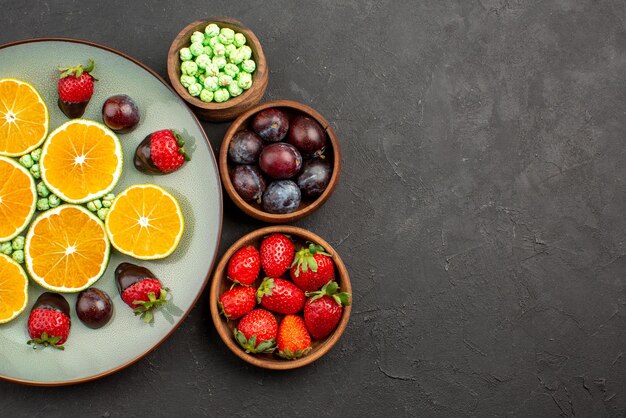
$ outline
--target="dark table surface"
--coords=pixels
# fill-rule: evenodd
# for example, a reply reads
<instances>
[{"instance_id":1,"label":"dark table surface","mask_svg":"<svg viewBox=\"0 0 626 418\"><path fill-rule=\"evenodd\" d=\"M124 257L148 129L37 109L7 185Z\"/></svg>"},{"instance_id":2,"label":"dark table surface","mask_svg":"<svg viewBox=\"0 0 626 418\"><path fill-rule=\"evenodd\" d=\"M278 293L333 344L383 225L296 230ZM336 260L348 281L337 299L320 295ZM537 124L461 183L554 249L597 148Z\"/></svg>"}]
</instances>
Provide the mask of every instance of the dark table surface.
<instances>
[{"instance_id":1,"label":"dark table surface","mask_svg":"<svg viewBox=\"0 0 626 418\"><path fill-rule=\"evenodd\" d=\"M0 43L36 37L73 37L105 44L129 54L166 76L166 53L174 36L189 22L208 15L237 17L254 30L263 44L271 72L265 100L288 98L312 105L331 121L343 143L344 165L340 186L322 209L296 225L315 231L337 247L350 271L354 289L354 310L346 334L328 355L307 368L286 372L258 370L235 357L221 342L210 320L208 290L180 328L157 350L129 368L98 381L70 387L35 388L0 381L0 415L45 417L214 416L626 416L626 162L626 4L623 0L549 1L502 0L393 2L387 1L240 2L30 1L1 0ZM264 225L242 214L226 197L220 254L241 235ZM228 124L203 124L216 151Z\"/></svg>"}]
</instances>

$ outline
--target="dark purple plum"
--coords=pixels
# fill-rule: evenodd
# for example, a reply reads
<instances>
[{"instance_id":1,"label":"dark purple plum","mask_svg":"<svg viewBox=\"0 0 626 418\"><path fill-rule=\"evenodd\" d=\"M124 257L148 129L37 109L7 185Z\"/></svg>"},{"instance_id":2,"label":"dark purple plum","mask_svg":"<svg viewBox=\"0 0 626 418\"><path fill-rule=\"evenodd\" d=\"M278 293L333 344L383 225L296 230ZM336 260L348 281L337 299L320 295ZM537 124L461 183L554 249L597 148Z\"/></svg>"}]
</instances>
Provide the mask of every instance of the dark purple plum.
<instances>
[{"instance_id":1,"label":"dark purple plum","mask_svg":"<svg viewBox=\"0 0 626 418\"><path fill-rule=\"evenodd\" d=\"M266 188L266 184L262 174L257 166L243 165L239 165L232 170L230 174L231 181L236 191L243 200L248 201L257 201L260 203L262 195Z\"/></svg>"},{"instance_id":2,"label":"dark purple plum","mask_svg":"<svg viewBox=\"0 0 626 418\"><path fill-rule=\"evenodd\" d=\"M302 157L299 151L292 145L285 143L277 143L266 146L261 153L259 159L259 165L262 171L270 177L274 179L287 179L296 175L302 167Z\"/></svg>"},{"instance_id":3,"label":"dark purple plum","mask_svg":"<svg viewBox=\"0 0 626 418\"><path fill-rule=\"evenodd\" d=\"M81 292L78 296L76 303L76 313L80 320L88 327L94 329L101 328L109 322L113 314L113 305L110 296L105 292L96 288L90 288Z\"/></svg>"},{"instance_id":4,"label":"dark purple plum","mask_svg":"<svg viewBox=\"0 0 626 418\"><path fill-rule=\"evenodd\" d=\"M140 115L138 107L133 100L129 96L122 94L109 97L104 103L102 109L102 117L105 124L112 130L119 133L126 133L132 131L138 124L140 120Z\"/></svg>"},{"instance_id":5,"label":"dark purple plum","mask_svg":"<svg viewBox=\"0 0 626 418\"><path fill-rule=\"evenodd\" d=\"M320 124L312 118L305 116L296 116L291 122L287 142L296 147L303 155L308 156L318 155L322 154L326 145L327 137Z\"/></svg>"},{"instance_id":6,"label":"dark purple plum","mask_svg":"<svg viewBox=\"0 0 626 418\"><path fill-rule=\"evenodd\" d=\"M296 183L290 180L280 180L271 183L267 188L263 194L262 201L263 209L267 212L275 214L282 214L294 212L298 209L301 201L301 193Z\"/></svg>"},{"instance_id":7,"label":"dark purple plum","mask_svg":"<svg viewBox=\"0 0 626 418\"><path fill-rule=\"evenodd\" d=\"M270 142L279 142L285 137L289 129L289 122L286 114L277 108L269 108L263 110L256 114L252 122L252 129L264 140Z\"/></svg>"},{"instance_id":8,"label":"dark purple plum","mask_svg":"<svg viewBox=\"0 0 626 418\"><path fill-rule=\"evenodd\" d=\"M297 177L296 182L302 193L306 197L311 198L315 198L321 195L329 184L332 174L332 169L330 164L328 161L319 159L312 159L304 162L301 173Z\"/></svg>"},{"instance_id":9,"label":"dark purple plum","mask_svg":"<svg viewBox=\"0 0 626 418\"><path fill-rule=\"evenodd\" d=\"M233 137L229 145L228 154L231 161L238 164L253 164L257 162L264 145L262 139L252 131L248 130L243 130L236 133Z\"/></svg>"}]
</instances>

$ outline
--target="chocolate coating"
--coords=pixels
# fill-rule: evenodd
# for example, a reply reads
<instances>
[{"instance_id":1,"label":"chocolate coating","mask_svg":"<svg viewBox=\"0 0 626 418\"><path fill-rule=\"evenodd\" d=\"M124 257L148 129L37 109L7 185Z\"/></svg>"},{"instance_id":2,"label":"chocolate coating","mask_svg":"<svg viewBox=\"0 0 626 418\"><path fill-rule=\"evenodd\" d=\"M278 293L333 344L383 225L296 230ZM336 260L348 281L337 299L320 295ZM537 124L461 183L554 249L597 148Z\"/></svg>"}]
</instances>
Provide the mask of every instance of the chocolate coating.
<instances>
[{"instance_id":1,"label":"chocolate coating","mask_svg":"<svg viewBox=\"0 0 626 418\"><path fill-rule=\"evenodd\" d=\"M126 289L134 284L147 278L157 278L151 271L144 267L125 262L118 265L115 271L115 277L117 286L120 294Z\"/></svg>"},{"instance_id":2,"label":"chocolate coating","mask_svg":"<svg viewBox=\"0 0 626 418\"><path fill-rule=\"evenodd\" d=\"M153 162L151 158L150 144L151 140L151 134L150 134L144 138L144 139L138 146L136 150L133 162L136 169L147 174L163 174L156 166Z\"/></svg>"},{"instance_id":3,"label":"chocolate coating","mask_svg":"<svg viewBox=\"0 0 626 418\"><path fill-rule=\"evenodd\" d=\"M77 118L81 117L84 113L89 102L88 101L82 102L68 102L62 101L59 97L58 102L58 106L67 117L71 119Z\"/></svg>"},{"instance_id":4,"label":"chocolate coating","mask_svg":"<svg viewBox=\"0 0 626 418\"><path fill-rule=\"evenodd\" d=\"M64 297L57 293L49 292L43 292L38 298L32 308L32 310L39 309L48 309L53 310L64 313L68 318L70 315L70 309L69 305L67 301Z\"/></svg>"}]
</instances>

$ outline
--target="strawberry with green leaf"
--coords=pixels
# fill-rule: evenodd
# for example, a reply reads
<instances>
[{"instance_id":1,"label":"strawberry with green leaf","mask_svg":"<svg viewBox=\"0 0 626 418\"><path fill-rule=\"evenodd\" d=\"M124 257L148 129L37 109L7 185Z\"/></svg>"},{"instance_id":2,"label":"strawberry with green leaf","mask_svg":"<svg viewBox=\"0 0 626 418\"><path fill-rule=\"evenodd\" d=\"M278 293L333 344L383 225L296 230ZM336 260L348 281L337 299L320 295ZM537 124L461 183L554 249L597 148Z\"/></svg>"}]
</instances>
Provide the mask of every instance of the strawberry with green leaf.
<instances>
[{"instance_id":1,"label":"strawberry with green leaf","mask_svg":"<svg viewBox=\"0 0 626 418\"><path fill-rule=\"evenodd\" d=\"M341 318L344 306L350 305L351 294L343 292L338 292L340 286L334 281L329 281L320 291L312 292L306 292L306 296L309 297L304 308L304 320L307 328L311 335L316 339L320 339L324 338L334 331L338 324Z\"/></svg>"},{"instance_id":2,"label":"strawberry with green leaf","mask_svg":"<svg viewBox=\"0 0 626 418\"><path fill-rule=\"evenodd\" d=\"M290 269L290 275L295 284L303 290L308 292L317 290L330 281L335 281L335 266L330 254L326 252L322 246L310 242L308 247L300 249L296 254Z\"/></svg>"}]
</instances>

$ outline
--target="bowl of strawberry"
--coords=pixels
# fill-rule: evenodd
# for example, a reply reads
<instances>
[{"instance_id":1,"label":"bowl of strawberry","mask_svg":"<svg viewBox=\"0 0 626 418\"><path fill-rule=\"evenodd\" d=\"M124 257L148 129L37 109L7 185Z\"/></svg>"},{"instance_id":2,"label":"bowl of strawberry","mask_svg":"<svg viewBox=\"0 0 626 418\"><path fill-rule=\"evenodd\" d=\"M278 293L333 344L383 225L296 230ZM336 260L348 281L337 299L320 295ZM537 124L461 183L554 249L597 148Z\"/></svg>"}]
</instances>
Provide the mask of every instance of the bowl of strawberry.
<instances>
[{"instance_id":1,"label":"bowl of strawberry","mask_svg":"<svg viewBox=\"0 0 626 418\"><path fill-rule=\"evenodd\" d=\"M288 100L277 100L256 105L238 117L231 125L225 135L220 149L219 160L220 175L226 192L238 207L252 217L269 223L287 223L306 217L323 205L337 186L341 169L341 152L338 139L333 129L325 118L315 110L303 104Z\"/></svg>"},{"instance_id":2,"label":"bowl of strawberry","mask_svg":"<svg viewBox=\"0 0 626 418\"><path fill-rule=\"evenodd\" d=\"M288 226L274 226L260 229L245 235L227 250L214 272L210 293L210 303L212 319L221 338L232 352L249 363L259 367L277 370L298 368L311 363L323 356L337 343L346 328L351 310L351 286L348 273L340 257L328 243L314 233L300 228Z\"/></svg>"}]
</instances>

